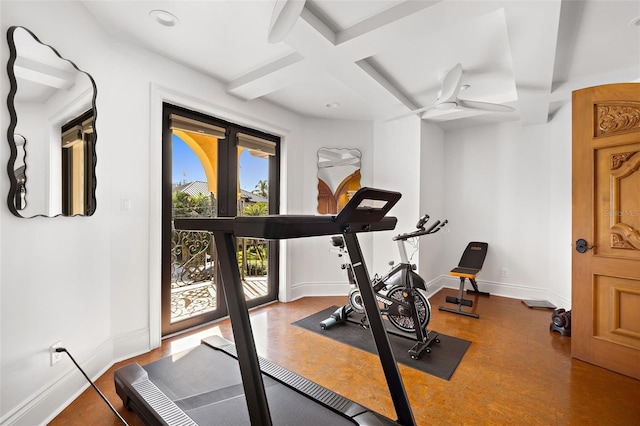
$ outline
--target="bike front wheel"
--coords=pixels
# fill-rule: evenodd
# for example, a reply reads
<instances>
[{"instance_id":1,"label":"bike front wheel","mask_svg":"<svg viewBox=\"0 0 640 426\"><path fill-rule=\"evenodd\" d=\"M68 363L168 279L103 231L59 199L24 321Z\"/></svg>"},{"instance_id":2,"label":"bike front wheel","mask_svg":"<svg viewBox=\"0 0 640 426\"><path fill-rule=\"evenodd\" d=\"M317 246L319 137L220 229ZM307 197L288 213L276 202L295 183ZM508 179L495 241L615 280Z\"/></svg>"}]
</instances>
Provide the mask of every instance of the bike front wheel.
<instances>
[{"instance_id":1,"label":"bike front wheel","mask_svg":"<svg viewBox=\"0 0 640 426\"><path fill-rule=\"evenodd\" d=\"M420 324L422 330L425 330L429 322L431 314L431 307L429 301L417 290L415 290L416 297L415 300L415 304ZM388 315L389 321L397 328L402 331L409 333L415 332L414 322L412 316L394 315ZM392 299L405 302L405 298L403 294L405 289L401 285L390 289L386 296Z\"/></svg>"}]
</instances>

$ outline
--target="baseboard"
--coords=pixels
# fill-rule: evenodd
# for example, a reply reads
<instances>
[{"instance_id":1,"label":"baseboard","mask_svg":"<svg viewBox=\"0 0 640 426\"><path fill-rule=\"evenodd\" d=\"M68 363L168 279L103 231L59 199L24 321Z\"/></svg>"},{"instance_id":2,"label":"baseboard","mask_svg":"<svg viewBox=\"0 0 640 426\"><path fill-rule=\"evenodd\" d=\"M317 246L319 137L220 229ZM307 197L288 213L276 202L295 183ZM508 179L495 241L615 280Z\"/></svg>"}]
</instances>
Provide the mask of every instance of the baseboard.
<instances>
[{"instance_id":1,"label":"baseboard","mask_svg":"<svg viewBox=\"0 0 640 426\"><path fill-rule=\"evenodd\" d=\"M321 283L305 283L292 286L290 291L291 301L306 297L337 296L343 296L346 298L351 288L350 284L342 282L329 283L323 282ZM438 277L433 280L426 283L427 289L427 297L430 297L443 287L442 278L444 277Z\"/></svg>"},{"instance_id":2,"label":"baseboard","mask_svg":"<svg viewBox=\"0 0 640 426\"><path fill-rule=\"evenodd\" d=\"M426 295L429 298L435 294L443 288L444 288L445 281L444 280L444 276L438 276L430 281L425 283L427 288Z\"/></svg>"},{"instance_id":3,"label":"baseboard","mask_svg":"<svg viewBox=\"0 0 640 426\"><path fill-rule=\"evenodd\" d=\"M540 288L509 283L498 282L476 279L479 290L483 292L487 292L493 295L509 298L531 300L547 300L549 296L549 291ZM442 288L460 289L460 282L459 278L448 276L441 276ZM466 282L465 289L472 289L472 286Z\"/></svg>"},{"instance_id":4,"label":"baseboard","mask_svg":"<svg viewBox=\"0 0 640 426\"><path fill-rule=\"evenodd\" d=\"M68 367L55 379L42 387L22 404L9 412L0 421L0 426L24 426L43 425L48 423L90 386L82 374L73 364L66 354L63 354L62 362L68 363ZM149 347L149 329L135 331L106 341L97 347L90 353L83 357L79 357L69 349L74 358L91 379L95 380L101 376L117 362L147 352Z\"/></svg>"},{"instance_id":5,"label":"baseboard","mask_svg":"<svg viewBox=\"0 0 640 426\"><path fill-rule=\"evenodd\" d=\"M22 425L29 426L45 424L52 420L58 413L86 389L89 385L81 373L64 353L61 362L68 363L68 366L59 377L45 385L30 398L2 418L0 425ZM99 377L111 366L112 343L110 339L102 344L85 357L78 358L73 356L89 377Z\"/></svg>"},{"instance_id":6,"label":"baseboard","mask_svg":"<svg viewBox=\"0 0 640 426\"><path fill-rule=\"evenodd\" d=\"M569 306L570 303L559 296L546 290L534 287L502 282L497 282L485 280L476 280L480 291L487 292L493 295L510 298L530 300L549 300L559 306ZM306 297L333 296L346 296L350 289L349 284L341 283L305 283L297 285L291 288L291 301ZM444 288L459 289L460 282L459 278L446 275L441 275L426 283L427 289L427 298L432 296ZM472 289L471 285L467 283L465 288ZM557 302L564 302L560 304Z\"/></svg>"},{"instance_id":7,"label":"baseboard","mask_svg":"<svg viewBox=\"0 0 640 426\"><path fill-rule=\"evenodd\" d=\"M113 360L112 364L150 351L150 329L146 328L125 333L113 339Z\"/></svg>"},{"instance_id":8,"label":"baseboard","mask_svg":"<svg viewBox=\"0 0 640 426\"><path fill-rule=\"evenodd\" d=\"M553 292L549 292L549 296L547 300L552 303L558 307L561 307L567 310L571 310L571 300L561 296Z\"/></svg>"},{"instance_id":9,"label":"baseboard","mask_svg":"<svg viewBox=\"0 0 640 426\"><path fill-rule=\"evenodd\" d=\"M293 301L304 297L335 296L346 296L349 292L351 287L349 283L341 282L337 282L331 283L324 282L320 283L302 283L291 287L289 295L291 299L288 301Z\"/></svg>"}]
</instances>

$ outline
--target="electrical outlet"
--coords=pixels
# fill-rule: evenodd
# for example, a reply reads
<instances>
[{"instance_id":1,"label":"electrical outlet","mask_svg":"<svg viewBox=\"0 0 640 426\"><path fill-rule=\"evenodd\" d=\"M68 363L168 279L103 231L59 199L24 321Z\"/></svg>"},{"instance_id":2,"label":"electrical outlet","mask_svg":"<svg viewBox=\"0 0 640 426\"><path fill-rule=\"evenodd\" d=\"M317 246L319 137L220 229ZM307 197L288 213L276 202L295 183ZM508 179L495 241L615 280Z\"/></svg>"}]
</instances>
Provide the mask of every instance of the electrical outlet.
<instances>
[{"instance_id":1,"label":"electrical outlet","mask_svg":"<svg viewBox=\"0 0 640 426\"><path fill-rule=\"evenodd\" d=\"M508 276L508 269L506 268L502 268L501 271L501 277L503 278L507 278Z\"/></svg>"},{"instance_id":2,"label":"electrical outlet","mask_svg":"<svg viewBox=\"0 0 640 426\"><path fill-rule=\"evenodd\" d=\"M56 352L56 348L62 347L62 343L63 342L59 341L50 346L50 365L52 366L54 365L61 360L62 356L62 352Z\"/></svg>"}]
</instances>

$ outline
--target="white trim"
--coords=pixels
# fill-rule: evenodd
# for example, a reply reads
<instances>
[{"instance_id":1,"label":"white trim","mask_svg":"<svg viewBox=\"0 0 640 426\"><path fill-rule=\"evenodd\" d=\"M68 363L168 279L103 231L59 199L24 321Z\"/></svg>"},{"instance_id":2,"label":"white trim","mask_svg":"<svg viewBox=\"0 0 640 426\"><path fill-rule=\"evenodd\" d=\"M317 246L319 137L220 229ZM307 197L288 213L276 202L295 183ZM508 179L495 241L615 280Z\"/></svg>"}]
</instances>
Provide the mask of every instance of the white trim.
<instances>
[{"instance_id":1,"label":"white trim","mask_svg":"<svg viewBox=\"0 0 640 426\"><path fill-rule=\"evenodd\" d=\"M52 420L87 389L90 385L65 353L60 363L52 368L65 368L59 375L36 391L33 395L0 419L0 426L48 424ZM127 333L114 339L110 339L101 344L84 357L78 357L71 348L67 348L88 376L94 381L103 375L116 363L144 353L148 352L147 341L149 330L145 328Z\"/></svg>"},{"instance_id":2,"label":"white trim","mask_svg":"<svg viewBox=\"0 0 640 426\"><path fill-rule=\"evenodd\" d=\"M49 154L48 169L45 174L48 178L47 187L45 194L45 205L47 211L42 213L52 217L62 214L62 191L61 176L62 168L60 144L61 142L61 127L68 122L79 116L93 106L92 102L95 89L92 84L84 91L64 105L57 111L48 117ZM29 214L28 211L23 214Z\"/></svg>"},{"instance_id":3,"label":"white trim","mask_svg":"<svg viewBox=\"0 0 640 426\"><path fill-rule=\"evenodd\" d=\"M345 296L345 301L350 289L349 283L341 282L335 282L331 283L323 282L316 282L314 283L300 283L294 286L291 286L289 295L290 297L290 301L296 300L304 297L311 296L315 297L324 296Z\"/></svg>"},{"instance_id":4,"label":"white trim","mask_svg":"<svg viewBox=\"0 0 640 426\"><path fill-rule=\"evenodd\" d=\"M112 354L113 364L151 351L148 345L149 328L144 328L138 330L132 331L116 337L112 339L113 352Z\"/></svg>"},{"instance_id":5,"label":"white trim","mask_svg":"<svg viewBox=\"0 0 640 426\"><path fill-rule=\"evenodd\" d=\"M230 110L197 98L179 93L151 82L150 89L150 102L149 185L149 312L149 340L150 348L158 348L161 344L161 271L162 179L162 103L165 102L192 110L281 137L283 142L286 135L290 133L290 130L262 120ZM286 274L285 269L280 270L281 283L286 283ZM285 188L281 181L281 188Z\"/></svg>"},{"instance_id":6,"label":"white trim","mask_svg":"<svg viewBox=\"0 0 640 426\"><path fill-rule=\"evenodd\" d=\"M571 300L561 296L554 292L550 291L548 293L548 301L556 306L565 308L566 310L570 310L572 306L571 302L573 302Z\"/></svg>"},{"instance_id":7,"label":"white trim","mask_svg":"<svg viewBox=\"0 0 640 426\"><path fill-rule=\"evenodd\" d=\"M427 290L427 298L431 297L438 292L443 288L444 288L444 283L443 276L439 276L428 282L425 283Z\"/></svg>"},{"instance_id":8,"label":"white trim","mask_svg":"<svg viewBox=\"0 0 640 426\"><path fill-rule=\"evenodd\" d=\"M288 245L285 240L279 240L279 274L281 278L280 283L286 285L280 285L278 290L278 300L282 302L287 302L291 301L291 292L289 287L283 277L291 276L291 271L288 270L292 262L289 262L289 256Z\"/></svg>"},{"instance_id":9,"label":"white trim","mask_svg":"<svg viewBox=\"0 0 640 426\"><path fill-rule=\"evenodd\" d=\"M540 288L509 283L503 283L491 281L477 280L478 288L482 291L488 292L492 295L517 299L523 299L544 300L551 298L551 302L561 306L570 306L569 301L556 294ZM291 287L290 300L294 300L306 297L331 296L345 296L345 300L350 288L349 284L345 283L308 282L297 284ZM444 288L459 289L459 278L446 275L442 275L426 283L428 299ZM471 285L467 283L465 288L470 289Z\"/></svg>"},{"instance_id":10,"label":"white trim","mask_svg":"<svg viewBox=\"0 0 640 426\"><path fill-rule=\"evenodd\" d=\"M46 424L54 418L90 385L64 353L60 367L66 364L65 370L57 377L42 387L20 405L6 414L0 421L0 425L27 425ZM88 355L80 359L73 356L89 377L95 380L103 374L113 365L112 356L112 341L108 340L96 348ZM72 355L73 351L69 349Z\"/></svg>"},{"instance_id":11,"label":"white trim","mask_svg":"<svg viewBox=\"0 0 640 426\"><path fill-rule=\"evenodd\" d=\"M296 300L305 297L339 296L344 296L346 301L347 296L351 288L350 284L341 280L340 282L314 282L300 283L293 286L292 285L290 294L291 298L290 301ZM439 291L442 287L442 277L437 277L437 278L427 283L426 284L428 298Z\"/></svg>"},{"instance_id":12,"label":"white trim","mask_svg":"<svg viewBox=\"0 0 640 426\"><path fill-rule=\"evenodd\" d=\"M508 283L480 280L476 280L479 290L484 292L488 292L493 295L510 298L521 299L527 299L540 300L545 299L549 296L549 292L543 288ZM441 276L442 283L442 287L457 289L460 287L460 282L459 278L450 276ZM472 288L470 284L466 282L465 289L470 289Z\"/></svg>"}]
</instances>

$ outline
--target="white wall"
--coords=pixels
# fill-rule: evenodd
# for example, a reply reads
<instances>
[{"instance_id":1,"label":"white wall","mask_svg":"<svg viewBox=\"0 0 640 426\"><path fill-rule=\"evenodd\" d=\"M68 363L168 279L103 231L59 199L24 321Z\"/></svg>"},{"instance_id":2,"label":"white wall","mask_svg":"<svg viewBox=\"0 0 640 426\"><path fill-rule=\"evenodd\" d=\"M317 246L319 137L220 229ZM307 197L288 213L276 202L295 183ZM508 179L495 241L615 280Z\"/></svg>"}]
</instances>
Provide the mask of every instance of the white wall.
<instances>
[{"instance_id":1,"label":"white wall","mask_svg":"<svg viewBox=\"0 0 640 426\"><path fill-rule=\"evenodd\" d=\"M374 168L373 187L400 192L402 196L398 203L392 209L389 214L398 218L398 223L394 231L378 232L372 235L373 243L373 259L368 265L370 274L384 275L389 269L389 261L399 262L400 260L396 243L391 240L394 235L415 230L415 225L421 215L420 208L420 130L421 126L419 118L415 116L389 122L375 122L374 127ZM416 264L420 254L416 252L413 260ZM412 250L408 250L408 255L412 256Z\"/></svg>"},{"instance_id":2,"label":"white wall","mask_svg":"<svg viewBox=\"0 0 640 426\"><path fill-rule=\"evenodd\" d=\"M49 172L49 166L50 158L48 150L43 149L41 154L31 154L27 161L29 178L25 187L29 193L26 207L20 212L23 216L28 217L49 212L48 204ZM47 146L49 137L48 128L44 126L33 126L34 123L40 123L47 122L47 116L42 105L24 102L16 103L16 111L19 111L20 116L20 120L16 125L15 132L25 137L26 141L25 148L30 153L32 147L38 146L40 144ZM39 188L39 190L30 190L30 188Z\"/></svg>"},{"instance_id":3,"label":"white wall","mask_svg":"<svg viewBox=\"0 0 640 426\"><path fill-rule=\"evenodd\" d=\"M317 152L322 147L357 149L361 152L361 186L372 186L374 165L373 150L373 126L371 122L357 121L332 121L316 119L304 119L304 143L302 151L296 159L299 169L295 179L301 186L300 203L296 208L295 213L308 214L317 214ZM287 241L288 250L300 254L291 265L291 285L286 288L288 292L286 300L293 300L308 295L345 295L345 301L349 286L345 271L340 269L341 260L332 249L329 237L316 237ZM367 235L359 238L364 251L370 251L371 240Z\"/></svg>"},{"instance_id":4,"label":"white wall","mask_svg":"<svg viewBox=\"0 0 640 426\"><path fill-rule=\"evenodd\" d=\"M493 294L519 298L550 299L554 303L565 306L570 303L566 289L571 287L564 270L569 269L570 241L566 232L551 234L571 216L571 200L566 191L570 184L570 158L566 154L571 145L570 136L558 125L552 141L550 125L522 126L516 123L448 131L445 136L445 166L446 170L444 208L449 221L450 232L444 258L447 271L456 265L469 241L485 241L489 243L488 254L479 281L484 290ZM449 286L458 287L458 282L451 277ZM550 256L555 259L552 267Z\"/></svg>"},{"instance_id":5,"label":"white wall","mask_svg":"<svg viewBox=\"0 0 640 426\"><path fill-rule=\"evenodd\" d=\"M42 413L50 414L65 402L83 383L65 360L53 367L49 367L49 346L60 339L94 374L112 360L108 341L111 335L110 246L110 219L105 208L108 193L106 169L103 165L98 171L99 211L92 218L20 219L12 216L7 208L0 209L2 236L0 251L2 261L0 309L1 344L0 417L3 424L19 418L28 404L38 412L34 418L26 414L18 424L40 424ZM63 8L72 11L69 15L59 12L56 5L49 3L23 5L16 2L1 2L2 33L6 34L9 25L23 25L35 31L43 42L57 45L61 54L80 59L81 69L85 66L103 77L98 65L107 61L97 61L95 49L100 50L105 44L104 38L92 28L97 25L90 20L74 19L82 16L83 9L72 2ZM6 164L9 154L8 144L0 144L0 162ZM8 110L1 108L0 127L6 129L9 123ZM8 78L3 72L1 98L6 99L8 92ZM83 37L72 36L61 29L73 27L84 33ZM8 178L0 179L0 193L8 194ZM8 48L5 41L2 45L2 63L8 60ZM27 7L38 7L38 13L29 12Z\"/></svg>"},{"instance_id":6,"label":"white wall","mask_svg":"<svg viewBox=\"0 0 640 426\"><path fill-rule=\"evenodd\" d=\"M282 135L281 213L315 214L317 205L317 150L321 147L358 148L362 153L362 185L373 185L373 123L306 119L261 101L245 102L226 94L223 84L156 55L109 38L79 2L1 2L2 32L12 25L23 25L93 76L97 86L97 211L91 218L18 219L6 209L0 209L2 235L0 273L1 285L0 424L39 424L52 417L87 386L84 380L67 359L50 368L49 345L61 340L91 377L96 377L115 361L146 351L159 341L159 296L160 140L159 107L163 99L237 123ZM290 300L310 294L345 294L348 286L335 253L331 252L328 237L283 241L281 300ZM7 144L1 144L0 163L5 163L10 153ZM0 127L9 126L8 112L2 108ZM9 88L6 76L2 81L0 96L6 97ZM8 179L1 179L0 192L8 193ZM362 240L365 251L371 252L371 237ZM7 44L2 44L3 62L8 55Z\"/></svg>"},{"instance_id":7,"label":"white wall","mask_svg":"<svg viewBox=\"0 0 640 426\"><path fill-rule=\"evenodd\" d=\"M93 378L117 360L148 350L158 330L157 305L158 288L159 178L158 99L165 96L212 115L283 136L281 180L283 214L315 214L317 150L322 147L355 148L362 150L362 185L400 191L404 196L391 213L400 219L396 230L361 237L370 273L385 272L388 260L399 260L391 236L413 229L420 214L429 213L433 220L444 218L450 222L443 232L422 239L418 269L428 282L455 287L459 284L447 276L470 240L486 240L490 245L486 265L479 278L480 285L494 294L514 297L547 299L560 306L570 305L571 203L570 107L563 108L548 125L521 127L516 123L444 132L413 117L389 123L345 122L307 119L260 101L245 102L226 94L222 84L155 55L109 38L82 6L75 2L0 2L0 12L3 34L10 25L23 25L93 76L98 87L97 148L97 212L89 218L21 219L13 217L6 208L0 208L0 407L0 424L40 424L55 414L87 384L67 360L49 367L49 346L60 339ZM283 242L281 300L317 294L346 294L346 278L326 237ZM0 108L0 128L7 128L9 120L7 108ZM0 143L0 163L6 164L10 148ZM0 79L0 97L7 99L8 78ZM0 179L0 194L8 194L8 178ZM6 63L9 48L2 42L1 63ZM508 277L501 276L502 268L507 268ZM122 208L126 199L131 209Z\"/></svg>"},{"instance_id":8,"label":"white wall","mask_svg":"<svg viewBox=\"0 0 640 426\"><path fill-rule=\"evenodd\" d=\"M421 124L420 143L420 214L429 214L431 219L427 223L427 228L439 220L443 222L449 218L444 213L445 176L444 153L444 133L438 126L423 121ZM445 272L443 262L444 250L450 229L448 224L435 234L421 237L419 244L420 248L419 255L418 272L429 285L429 294L436 292L440 288L441 282L437 279Z\"/></svg>"},{"instance_id":9,"label":"white wall","mask_svg":"<svg viewBox=\"0 0 640 426\"><path fill-rule=\"evenodd\" d=\"M444 185L444 132L435 125L422 121L416 115L391 122L379 122L374 124L374 149L375 165L374 186L400 192L403 196L389 214L398 217L398 223L394 231L376 233L373 237L374 245L370 273L384 274L389 268L388 261L400 261L396 242L391 241L393 236L402 233L414 231L418 218L427 213L430 217L427 228L438 220L445 221L443 203ZM430 295L440 288L439 279L443 271L441 267L445 239L448 231L446 227L436 234L423 236L406 244L405 247L412 263L417 264L417 271L427 282Z\"/></svg>"},{"instance_id":10,"label":"white wall","mask_svg":"<svg viewBox=\"0 0 640 426\"><path fill-rule=\"evenodd\" d=\"M572 198L572 127L571 104L567 104L556 113L549 125L550 129L549 200L547 223L549 227L549 233L547 261L549 266L548 300L560 307L571 308L571 261L574 244L572 240L571 202Z\"/></svg>"},{"instance_id":11,"label":"white wall","mask_svg":"<svg viewBox=\"0 0 640 426\"><path fill-rule=\"evenodd\" d=\"M220 117L256 128L274 131L284 137L283 158L292 171L283 170L283 191L288 204L283 205L283 211L313 213L301 200L309 195L302 180L289 178L302 175L298 165L299 147L306 137L300 117L260 101L244 102L225 93L223 85L205 76L135 47L108 38L79 2L22 2L2 1L0 5L3 34L12 25L23 25L93 76L98 87L96 128L97 136L97 209L94 216L82 218L22 219L12 216L6 208L0 209L1 246L0 359L0 424L41 424L57 412L86 386L85 380L66 358L55 366L49 367L49 345L61 340L91 377L95 377L120 358L147 351L158 327L150 317L156 307L149 304L161 284L152 275L158 230L148 225L157 223L159 212L152 204L158 197L159 182L154 174L159 170L159 143L150 111L158 106L151 103L152 86L162 87L204 110L217 112ZM291 265L302 264L307 254L289 251L287 259ZM6 164L10 151L6 143L0 145L0 163ZM7 129L9 121L7 108L1 108L0 127ZM1 80L1 97L6 98L9 89L6 75ZM0 178L0 193L8 194L8 180ZM8 52L7 44L2 42L2 62L6 63ZM123 200L130 200L130 209L122 209Z\"/></svg>"}]
</instances>

